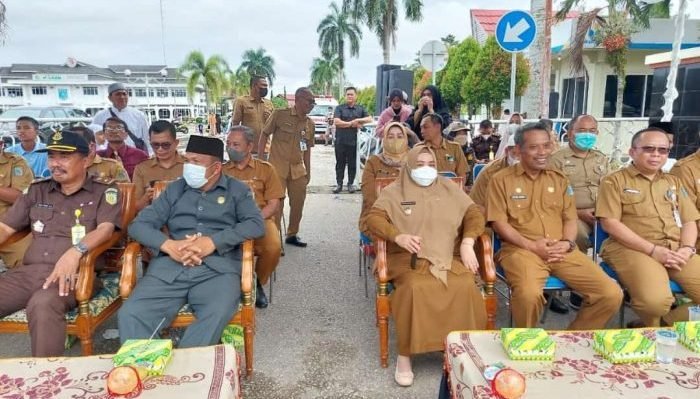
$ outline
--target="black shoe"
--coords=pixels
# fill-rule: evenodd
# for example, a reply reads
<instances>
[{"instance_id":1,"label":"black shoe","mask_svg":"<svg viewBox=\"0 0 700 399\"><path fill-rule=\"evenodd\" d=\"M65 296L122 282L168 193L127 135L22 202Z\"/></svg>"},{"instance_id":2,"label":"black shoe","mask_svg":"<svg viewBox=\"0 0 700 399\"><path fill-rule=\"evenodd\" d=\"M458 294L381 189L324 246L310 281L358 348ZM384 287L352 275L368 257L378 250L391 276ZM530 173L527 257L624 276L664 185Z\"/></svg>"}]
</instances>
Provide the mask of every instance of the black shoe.
<instances>
[{"instance_id":1,"label":"black shoe","mask_svg":"<svg viewBox=\"0 0 700 399\"><path fill-rule=\"evenodd\" d=\"M335 189L332 192L335 194L339 194L342 190L342 185L337 185Z\"/></svg>"},{"instance_id":2,"label":"black shoe","mask_svg":"<svg viewBox=\"0 0 700 399\"><path fill-rule=\"evenodd\" d=\"M570 295L570 300L569 307L570 307L575 310L579 310L580 309L582 304L583 298L582 296L574 292L573 291Z\"/></svg>"},{"instance_id":3,"label":"black shoe","mask_svg":"<svg viewBox=\"0 0 700 399\"><path fill-rule=\"evenodd\" d=\"M306 247L307 245L308 244L302 241L295 235L294 236L290 236L285 239L285 243L299 247Z\"/></svg>"},{"instance_id":4,"label":"black shoe","mask_svg":"<svg viewBox=\"0 0 700 399\"><path fill-rule=\"evenodd\" d=\"M255 307L260 308L267 308L269 303L263 288L261 284L258 279L257 283Z\"/></svg>"},{"instance_id":5,"label":"black shoe","mask_svg":"<svg viewBox=\"0 0 700 399\"><path fill-rule=\"evenodd\" d=\"M348 192L351 193L351 194L356 192L357 190L357 189L353 184L349 184L348 187Z\"/></svg>"},{"instance_id":6,"label":"black shoe","mask_svg":"<svg viewBox=\"0 0 700 399\"><path fill-rule=\"evenodd\" d=\"M555 296L552 300L550 306L550 310L551 310L556 313L561 314L566 314L570 311L569 310L568 306L557 296Z\"/></svg>"}]
</instances>

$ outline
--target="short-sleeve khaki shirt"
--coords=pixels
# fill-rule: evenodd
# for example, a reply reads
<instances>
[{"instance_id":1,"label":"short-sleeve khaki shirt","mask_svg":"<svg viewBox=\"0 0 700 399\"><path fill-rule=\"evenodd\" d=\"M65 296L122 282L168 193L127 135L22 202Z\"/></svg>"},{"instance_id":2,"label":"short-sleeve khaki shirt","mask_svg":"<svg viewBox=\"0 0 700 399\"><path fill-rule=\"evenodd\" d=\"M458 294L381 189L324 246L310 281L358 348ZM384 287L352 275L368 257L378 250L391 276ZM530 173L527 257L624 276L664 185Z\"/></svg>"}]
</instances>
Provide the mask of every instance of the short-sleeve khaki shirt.
<instances>
[{"instance_id":1,"label":"short-sleeve khaki shirt","mask_svg":"<svg viewBox=\"0 0 700 399\"><path fill-rule=\"evenodd\" d=\"M550 158L550 165L564 173L568 178L571 185L574 191L575 204L578 209L591 209L595 207L597 195L601 180L608 172L608 168L609 160L603 153L596 150L591 150L587 152L585 156L578 155L569 147L565 147L553 154Z\"/></svg>"},{"instance_id":2,"label":"short-sleeve khaki shirt","mask_svg":"<svg viewBox=\"0 0 700 399\"><path fill-rule=\"evenodd\" d=\"M0 187L7 188L12 188L24 193L34 178L33 172L26 161L21 155L5 152L0 152ZM4 214L13 204L0 200L0 215Z\"/></svg>"},{"instance_id":3,"label":"short-sleeve khaki shirt","mask_svg":"<svg viewBox=\"0 0 700 399\"><path fill-rule=\"evenodd\" d=\"M524 170L520 164L515 164L500 171L493 176L488 186L487 211L487 221L492 222L507 222L524 237L530 240L545 238L556 240L562 239L564 222L578 219L573 198L573 191L564 175L556 169L544 169L534 178L530 177Z\"/></svg>"},{"instance_id":4,"label":"short-sleeve khaki shirt","mask_svg":"<svg viewBox=\"0 0 700 399\"><path fill-rule=\"evenodd\" d=\"M174 165L169 168L165 168L160 164L155 156L150 159L143 161L136 166L134 172L133 180L135 188L135 198L140 199L145 193L147 188L151 187L151 182L156 181L168 181L175 180L183 176L183 168L185 161L182 155L176 153L176 161Z\"/></svg>"},{"instance_id":5,"label":"short-sleeve khaki shirt","mask_svg":"<svg viewBox=\"0 0 700 399\"><path fill-rule=\"evenodd\" d=\"M677 212L682 224L700 219L700 214L685 188L678 177L660 171L653 180L646 179L633 164L623 169L614 172L604 178L601 185L595 213L596 217L615 219L620 221L626 226L643 238L655 244L667 247L680 244L681 228L677 223L673 213Z\"/></svg>"},{"instance_id":6,"label":"short-sleeve khaki shirt","mask_svg":"<svg viewBox=\"0 0 700 399\"><path fill-rule=\"evenodd\" d=\"M238 97L235 102L231 126L241 124L252 129L255 135L254 147L253 152L257 154L257 144L266 122L272 114L273 110L272 102L268 99L263 98L259 100L255 100L252 96L248 95Z\"/></svg>"},{"instance_id":7,"label":"short-sleeve khaki shirt","mask_svg":"<svg viewBox=\"0 0 700 399\"><path fill-rule=\"evenodd\" d=\"M686 189L691 200L696 206L696 208L700 209L700 152L696 152L676 162L669 173L678 177Z\"/></svg>"},{"instance_id":8,"label":"short-sleeve khaki shirt","mask_svg":"<svg viewBox=\"0 0 700 399\"><path fill-rule=\"evenodd\" d=\"M306 145L309 149L314 146L314 136L315 126L312 120L307 116L297 114L295 107L283 109L275 109L262 131L265 136L272 136L269 161L274 167L280 178L285 180L289 177L294 180L307 175L300 143L302 139L306 139Z\"/></svg>"},{"instance_id":9,"label":"short-sleeve khaki shirt","mask_svg":"<svg viewBox=\"0 0 700 399\"><path fill-rule=\"evenodd\" d=\"M130 182L128 174L120 161L114 159L104 158L96 154L92 163L88 168L88 174L98 178L103 181Z\"/></svg>"},{"instance_id":10,"label":"short-sleeve khaki shirt","mask_svg":"<svg viewBox=\"0 0 700 399\"><path fill-rule=\"evenodd\" d=\"M466 178L466 175L469 170L468 164L461 147L459 144L442 138L441 145L436 147L426 141L419 143L432 149L435 153L438 172L453 172L459 177Z\"/></svg>"},{"instance_id":11,"label":"short-sleeve khaki shirt","mask_svg":"<svg viewBox=\"0 0 700 399\"><path fill-rule=\"evenodd\" d=\"M284 192L282 186L273 166L269 163L258 159L251 158L244 169L239 169L231 162L227 162L223 167L223 173L240 181L246 182L252 187L255 201L260 209L264 208L270 200L279 199L284 199Z\"/></svg>"},{"instance_id":12,"label":"short-sleeve khaki shirt","mask_svg":"<svg viewBox=\"0 0 700 399\"><path fill-rule=\"evenodd\" d=\"M473 185L469 195L474 202L482 207L486 207L487 203L486 202L488 185L493 175L509 166L507 161L507 157L503 157L503 158L492 161L485 166L478 175Z\"/></svg>"}]
</instances>

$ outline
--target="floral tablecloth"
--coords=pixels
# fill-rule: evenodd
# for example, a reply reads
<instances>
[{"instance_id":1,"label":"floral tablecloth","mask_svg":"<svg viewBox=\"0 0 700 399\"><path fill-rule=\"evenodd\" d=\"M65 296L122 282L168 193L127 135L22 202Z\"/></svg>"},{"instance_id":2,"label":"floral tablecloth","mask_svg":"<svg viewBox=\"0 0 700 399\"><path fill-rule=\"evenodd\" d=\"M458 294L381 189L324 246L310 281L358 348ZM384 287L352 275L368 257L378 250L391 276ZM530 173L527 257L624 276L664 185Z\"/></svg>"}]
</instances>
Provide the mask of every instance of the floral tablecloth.
<instances>
[{"instance_id":1,"label":"floral tablecloth","mask_svg":"<svg viewBox=\"0 0 700 399\"><path fill-rule=\"evenodd\" d=\"M510 361L502 348L498 332L491 331L477 332L457 331L449 334L446 340L445 363L452 398L493 398L489 384L483 376L483 370L491 364L500 362L526 375L527 385L526 398L628 398L641 399L700 398L700 354L691 352L679 344L676 350L676 360L671 364L645 363L622 365L613 365L597 354L592 347L592 331L565 331L549 332L557 344L554 362L529 361ZM640 330L651 339L655 333L653 329Z\"/></svg>"},{"instance_id":2,"label":"floral tablecloth","mask_svg":"<svg viewBox=\"0 0 700 399\"><path fill-rule=\"evenodd\" d=\"M52 398L93 399L109 398L106 388L106 377L113 366L111 354L98 356L51 358L0 359L0 399L47 399ZM207 347L174 350L172 359L166 369L164 375L149 377L143 382L143 391L139 397L144 399L155 398L241 398L240 389L239 357L231 345L218 345Z\"/></svg>"}]
</instances>

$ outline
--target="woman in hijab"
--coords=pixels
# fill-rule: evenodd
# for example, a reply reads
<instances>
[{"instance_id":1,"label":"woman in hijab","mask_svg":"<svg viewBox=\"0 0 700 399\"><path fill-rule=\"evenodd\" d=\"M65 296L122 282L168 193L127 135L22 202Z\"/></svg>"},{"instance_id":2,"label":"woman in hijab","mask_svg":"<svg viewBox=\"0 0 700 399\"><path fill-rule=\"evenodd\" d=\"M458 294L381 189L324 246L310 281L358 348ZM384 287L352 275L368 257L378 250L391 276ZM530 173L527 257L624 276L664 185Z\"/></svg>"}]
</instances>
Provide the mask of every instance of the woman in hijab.
<instances>
[{"instance_id":1,"label":"woman in hijab","mask_svg":"<svg viewBox=\"0 0 700 399\"><path fill-rule=\"evenodd\" d=\"M442 131L451 124L452 120L449 110L440 93L437 87L433 85L427 85L421 93L421 98L408 119L409 126L418 136L423 141L420 125L423 116L429 113L436 113L440 115L443 121L441 128Z\"/></svg>"},{"instance_id":2,"label":"woman in hijab","mask_svg":"<svg viewBox=\"0 0 700 399\"><path fill-rule=\"evenodd\" d=\"M412 111L412 107L406 103L404 96L404 92L398 89L392 89L389 94L389 106L380 114L375 131L375 135L381 138L387 124L393 121L402 123L407 121Z\"/></svg>"},{"instance_id":3,"label":"woman in hijab","mask_svg":"<svg viewBox=\"0 0 700 399\"><path fill-rule=\"evenodd\" d=\"M398 176L401 168L405 162L406 155L409 150L408 133L408 129L402 124L398 122L391 122L385 126L384 136L382 150L380 154L371 156L367 161L363 170L361 186L363 198L362 207L359 222L359 228L361 232L367 235L366 216L368 212L376 200L377 196L375 182L377 178L394 178Z\"/></svg>"},{"instance_id":4,"label":"woman in hijab","mask_svg":"<svg viewBox=\"0 0 700 399\"><path fill-rule=\"evenodd\" d=\"M387 256L388 276L395 288L391 297L391 308L397 331L398 353L395 380L400 386L411 386L413 379L410 355L442 350L445 336L452 330L477 330L486 328L486 312L483 299L474 277L479 267L473 247L476 238L483 232L485 223L482 213L458 185L446 178L438 177L434 152L422 145L418 145L408 152L398 179L382 191L366 217L370 233L387 241Z\"/></svg>"}]
</instances>

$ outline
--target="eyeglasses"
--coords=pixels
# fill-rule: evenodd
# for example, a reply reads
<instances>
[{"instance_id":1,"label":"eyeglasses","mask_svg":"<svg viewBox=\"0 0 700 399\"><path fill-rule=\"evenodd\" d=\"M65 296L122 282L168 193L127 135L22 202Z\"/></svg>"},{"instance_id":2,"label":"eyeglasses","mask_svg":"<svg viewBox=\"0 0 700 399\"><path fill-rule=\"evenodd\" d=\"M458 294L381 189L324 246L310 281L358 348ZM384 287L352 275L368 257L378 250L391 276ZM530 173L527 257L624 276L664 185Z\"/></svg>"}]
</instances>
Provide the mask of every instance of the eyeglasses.
<instances>
[{"instance_id":1,"label":"eyeglasses","mask_svg":"<svg viewBox=\"0 0 700 399\"><path fill-rule=\"evenodd\" d=\"M122 127L108 127L103 130L106 132L122 132L126 130Z\"/></svg>"},{"instance_id":2,"label":"eyeglasses","mask_svg":"<svg viewBox=\"0 0 700 399\"><path fill-rule=\"evenodd\" d=\"M173 143L168 142L160 143L155 143L151 142L151 146L154 150L160 148L161 148L164 150L168 150L171 148L172 144Z\"/></svg>"},{"instance_id":3,"label":"eyeglasses","mask_svg":"<svg viewBox=\"0 0 700 399\"><path fill-rule=\"evenodd\" d=\"M652 154L656 152L657 152L661 155L665 155L669 154L670 148L668 147L645 146L644 146L640 146L642 147L635 147L633 148L640 149L645 153L648 154Z\"/></svg>"}]
</instances>

